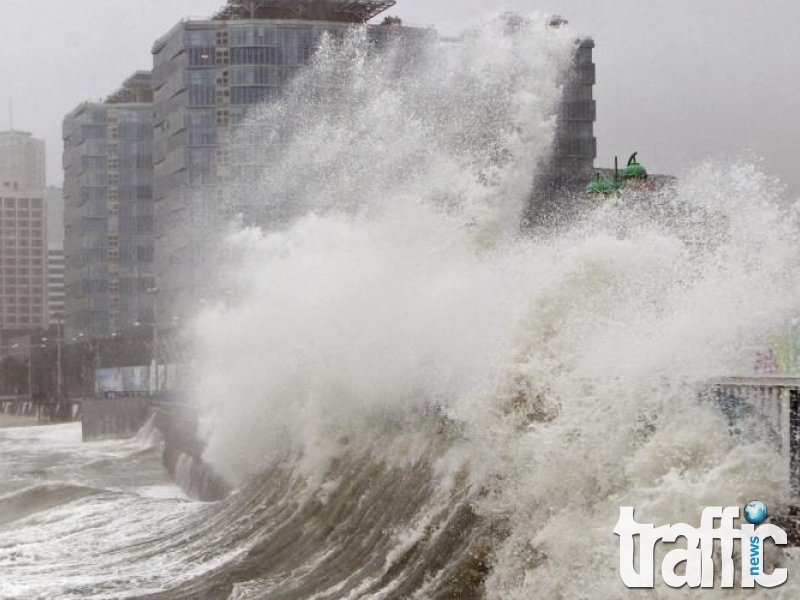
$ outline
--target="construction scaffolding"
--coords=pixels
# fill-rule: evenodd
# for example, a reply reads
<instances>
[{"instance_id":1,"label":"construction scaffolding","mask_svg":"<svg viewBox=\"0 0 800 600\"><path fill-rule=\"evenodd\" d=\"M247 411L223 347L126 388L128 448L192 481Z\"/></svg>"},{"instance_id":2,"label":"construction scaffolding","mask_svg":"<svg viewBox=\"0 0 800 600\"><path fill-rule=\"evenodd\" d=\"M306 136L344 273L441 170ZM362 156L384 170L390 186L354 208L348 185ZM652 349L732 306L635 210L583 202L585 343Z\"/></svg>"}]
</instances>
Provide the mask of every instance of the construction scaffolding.
<instances>
[{"instance_id":1,"label":"construction scaffolding","mask_svg":"<svg viewBox=\"0 0 800 600\"><path fill-rule=\"evenodd\" d=\"M355 23L364 23L397 4L395 0L228 0L227 5L214 15L214 20L261 19L291 19Z\"/></svg>"}]
</instances>

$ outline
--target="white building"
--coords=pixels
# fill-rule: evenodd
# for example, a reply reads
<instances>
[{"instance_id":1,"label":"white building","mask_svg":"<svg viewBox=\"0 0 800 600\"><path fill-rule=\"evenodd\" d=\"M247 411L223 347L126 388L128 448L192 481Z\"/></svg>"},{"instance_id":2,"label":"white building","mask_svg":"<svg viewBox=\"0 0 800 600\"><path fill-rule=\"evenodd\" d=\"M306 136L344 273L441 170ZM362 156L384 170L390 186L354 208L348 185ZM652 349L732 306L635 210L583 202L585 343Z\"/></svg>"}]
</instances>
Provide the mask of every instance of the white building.
<instances>
[{"instance_id":1,"label":"white building","mask_svg":"<svg viewBox=\"0 0 800 600\"><path fill-rule=\"evenodd\" d=\"M0 131L0 178L6 182L16 183L19 189L38 191L44 190L46 173L45 166L45 141L33 137L31 133L13 130Z\"/></svg>"},{"instance_id":2,"label":"white building","mask_svg":"<svg viewBox=\"0 0 800 600\"><path fill-rule=\"evenodd\" d=\"M47 312L47 255L46 214L44 206L43 190L25 192L15 183L0 180L0 278L0 328L5 331L17 332L46 328L48 323Z\"/></svg>"}]
</instances>

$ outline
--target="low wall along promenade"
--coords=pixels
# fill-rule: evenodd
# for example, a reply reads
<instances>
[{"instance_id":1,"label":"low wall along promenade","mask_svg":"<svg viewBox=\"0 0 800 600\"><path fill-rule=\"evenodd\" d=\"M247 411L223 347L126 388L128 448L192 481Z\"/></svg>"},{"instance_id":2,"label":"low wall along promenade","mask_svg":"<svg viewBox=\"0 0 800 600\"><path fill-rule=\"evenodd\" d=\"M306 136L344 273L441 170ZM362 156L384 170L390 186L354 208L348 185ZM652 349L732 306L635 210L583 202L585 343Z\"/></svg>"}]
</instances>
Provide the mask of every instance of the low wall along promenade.
<instances>
[{"instance_id":1,"label":"low wall along promenade","mask_svg":"<svg viewBox=\"0 0 800 600\"><path fill-rule=\"evenodd\" d=\"M35 418L39 424L49 424L73 422L82 419L82 406L83 400L79 398L57 400L49 399L34 402L27 397L19 397L17 398L6 398L0 399L0 414L19 417Z\"/></svg>"},{"instance_id":2,"label":"low wall along promenade","mask_svg":"<svg viewBox=\"0 0 800 600\"><path fill-rule=\"evenodd\" d=\"M98 398L84 399L82 406L82 441L90 441L106 439L122 439L135 437L146 421L150 413L150 397L127 397L114 399L106 398Z\"/></svg>"}]
</instances>

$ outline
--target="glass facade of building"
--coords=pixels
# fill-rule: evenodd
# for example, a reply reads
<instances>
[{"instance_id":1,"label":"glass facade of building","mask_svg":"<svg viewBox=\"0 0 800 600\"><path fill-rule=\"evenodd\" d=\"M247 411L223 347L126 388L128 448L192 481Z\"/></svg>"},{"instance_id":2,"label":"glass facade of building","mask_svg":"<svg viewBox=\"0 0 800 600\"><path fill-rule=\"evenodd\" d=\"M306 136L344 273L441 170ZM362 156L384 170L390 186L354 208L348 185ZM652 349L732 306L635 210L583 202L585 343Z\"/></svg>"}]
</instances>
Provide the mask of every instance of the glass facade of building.
<instances>
[{"instance_id":1,"label":"glass facade of building","mask_svg":"<svg viewBox=\"0 0 800 600\"><path fill-rule=\"evenodd\" d=\"M153 169L152 104L148 102L117 102L111 100L101 104L83 104L67 116L64 122L65 282L67 335L85 334L99 336L127 330L152 321L152 300L146 292L155 285L152 272L153 250ZM136 75L139 83L143 74Z\"/></svg>"},{"instance_id":2,"label":"glass facade of building","mask_svg":"<svg viewBox=\"0 0 800 600\"><path fill-rule=\"evenodd\" d=\"M592 96L596 78L596 72L593 57L594 43L590 38L577 41L570 70L565 80L561 104L559 108L557 126L550 154L539 167L530 204L524 218L524 225L528 227L549 226L563 218L568 219L578 208L574 198L583 194L586 184L593 178L594 164L597 153L597 144L594 132L596 117L596 103Z\"/></svg>"},{"instance_id":3,"label":"glass facade of building","mask_svg":"<svg viewBox=\"0 0 800 600\"><path fill-rule=\"evenodd\" d=\"M154 134L155 274L159 289L159 319L167 324L200 301L218 296L215 290L205 289L204 271L214 253L219 205L238 206L232 182L245 181L262 172L268 159L263 133L249 136L244 118L250 108L276 98L299 71L308 65L324 34L343 37L353 24L326 21L235 19L181 22L153 46ZM566 84L552 159L540 169L549 176L568 172L591 173L597 148L594 136L595 105L592 96L594 69L591 40L577 43L573 70ZM401 32L403 36L436 35L432 30L398 27L368 26L377 46L388 31Z\"/></svg>"},{"instance_id":4,"label":"glass facade of building","mask_svg":"<svg viewBox=\"0 0 800 600\"><path fill-rule=\"evenodd\" d=\"M343 37L352 25L341 21L257 20L219 20L182 22L154 45L154 190L156 223L155 270L159 291L160 319L167 324L204 298L215 295L213 290L204 289L203 267L208 264L207 257L215 252L213 231L220 225L216 222L217 208L224 199L221 190L225 182L255 174L265 167L257 152L264 139L248 141L243 122L250 108L276 98L299 71L308 65L324 34ZM386 28L375 26L369 28L374 36L382 35ZM236 140L235 146L227 144L232 139Z\"/></svg>"},{"instance_id":5,"label":"glass facade of building","mask_svg":"<svg viewBox=\"0 0 800 600\"><path fill-rule=\"evenodd\" d=\"M593 98L593 90L596 79L593 58L594 41L590 40L582 40L576 48L571 71L564 86L564 92L554 144L552 162L548 171L560 175L586 174L592 172L597 152L597 146L594 134L594 123L596 119L596 104Z\"/></svg>"}]
</instances>

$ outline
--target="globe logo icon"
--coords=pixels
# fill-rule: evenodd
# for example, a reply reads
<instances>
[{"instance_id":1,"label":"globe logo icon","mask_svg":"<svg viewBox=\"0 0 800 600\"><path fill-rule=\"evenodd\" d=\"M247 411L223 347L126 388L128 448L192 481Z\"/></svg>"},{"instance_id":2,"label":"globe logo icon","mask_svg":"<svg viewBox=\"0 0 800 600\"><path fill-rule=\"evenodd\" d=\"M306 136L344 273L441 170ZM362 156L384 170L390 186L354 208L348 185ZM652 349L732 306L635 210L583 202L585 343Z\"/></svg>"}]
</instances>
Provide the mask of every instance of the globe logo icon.
<instances>
[{"instance_id":1,"label":"globe logo icon","mask_svg":"<svg viewBox=\"0 0 800 600\"><path fill-rule=\"evenodd\" d=\"M763 502L755 500L757 501L750 501L744 508L745 517L749 524L756 525L763 523L767 517L767 507Z\"/></svg>"}]
</instances>

